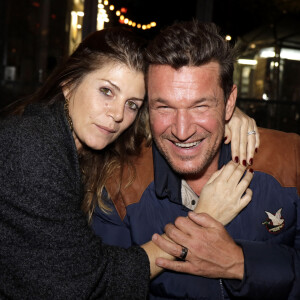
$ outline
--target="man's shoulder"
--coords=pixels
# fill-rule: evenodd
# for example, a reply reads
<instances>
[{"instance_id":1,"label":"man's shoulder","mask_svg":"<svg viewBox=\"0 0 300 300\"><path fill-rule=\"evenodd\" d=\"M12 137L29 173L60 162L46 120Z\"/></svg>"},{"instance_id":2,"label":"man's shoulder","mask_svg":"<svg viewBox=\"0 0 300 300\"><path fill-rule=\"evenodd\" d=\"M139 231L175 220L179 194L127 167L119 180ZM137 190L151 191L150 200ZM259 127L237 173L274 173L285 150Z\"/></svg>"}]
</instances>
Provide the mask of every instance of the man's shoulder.
<instances>
[{"instance_id":1,"label":"man's shoulder","mask_svg":"<svg viewBox=\"0 0 300 300\"><path fill-rule=\"evenodd\" d=\"M298 193L300 195L300 136L295 133L288 133L271 129L259 128L260 136L260 146L257 153L254 158L253 166L254 171L260 171L271 175L284 187L297 187Z\"/></svg>"},{"instance_id":2,"label":"man's shoulder","mask_svg":"<svg viewBox=\"0 0 300 300\"><path fill-rule=\"evenodd\" d=\"M126 209L128 205L139 202L144 192L147 188L154 178L153 158L152 151L152 147L144 144L143 143L140 154L131 158L132 167L125 165L122 174L116 174L107 180L106 188L111 199L121 219L123 220L126 214ZM120 177L121 179L121 186L120 183Z\"/></svg>"},{"instance_id":3,"label":"man's shoulder","mask_svg":"<svg viewBox=\"0 0 300 300\"><path fill-rule=\"evenodd\" d=\"M261 141L261 146L270 142L273 143L278 143L278 146L282 146L280 149L280 147L277 149L282 150L286 150L284 144L283 146L280 140L282 140L282 142L293 143L298 143L298 148L300 145L300 135L296 133L290 133L271 129L263 128L259 128L260 137Z\"/></svg>"}]
</instances>

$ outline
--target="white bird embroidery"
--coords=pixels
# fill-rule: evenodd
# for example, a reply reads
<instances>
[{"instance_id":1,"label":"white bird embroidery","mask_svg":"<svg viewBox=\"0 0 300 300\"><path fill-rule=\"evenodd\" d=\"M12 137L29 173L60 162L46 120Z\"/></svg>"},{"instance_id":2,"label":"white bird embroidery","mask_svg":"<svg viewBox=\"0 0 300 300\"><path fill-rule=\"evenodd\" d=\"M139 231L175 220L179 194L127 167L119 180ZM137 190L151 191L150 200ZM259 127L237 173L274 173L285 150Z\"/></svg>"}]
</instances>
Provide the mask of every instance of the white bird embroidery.
<instances>
[{"instance_id":1,"label":"white bird embroidery","mask_svg":"<svg viewBox=\"0 0 300 300\"><path fill-rule=\"evenodd\" d=\"M285 220L281 218L281 214L282 208L280 208L276 213L274 216L272 213L265 211L268 217L272 222L273 224L273 226L277 226L282 224L284 221Z\"/></svg>"}]
</instances>

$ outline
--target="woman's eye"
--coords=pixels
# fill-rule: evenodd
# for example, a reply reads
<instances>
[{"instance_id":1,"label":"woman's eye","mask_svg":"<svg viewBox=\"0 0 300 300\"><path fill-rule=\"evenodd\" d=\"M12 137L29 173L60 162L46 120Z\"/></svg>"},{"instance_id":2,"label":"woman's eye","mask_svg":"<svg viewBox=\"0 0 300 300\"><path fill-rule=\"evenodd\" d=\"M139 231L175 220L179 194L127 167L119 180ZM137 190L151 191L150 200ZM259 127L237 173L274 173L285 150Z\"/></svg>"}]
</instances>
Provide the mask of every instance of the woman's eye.
<instances>
[{"instance_id":1,"label":"woman's eye","mask_svg":"<svg viewBox=\"0 0 300 300\"><path fill-rule=\"evenodd\" d=\"M101 88L100 87L100 92L107 96L112 96L112 91L108 88L103 88L105 87Z\"/></svg>"},{"instance_id":2,"label":"woman's eye","mask_svg":"<svg viewBox=\"0 0 300 300\"><path fill-rule=\"evenodd\" d=\"M129 108L135 111L139 109L138 105L134 102L132 101L127 101L127 104Z\"/></svg>"}]
</instances>

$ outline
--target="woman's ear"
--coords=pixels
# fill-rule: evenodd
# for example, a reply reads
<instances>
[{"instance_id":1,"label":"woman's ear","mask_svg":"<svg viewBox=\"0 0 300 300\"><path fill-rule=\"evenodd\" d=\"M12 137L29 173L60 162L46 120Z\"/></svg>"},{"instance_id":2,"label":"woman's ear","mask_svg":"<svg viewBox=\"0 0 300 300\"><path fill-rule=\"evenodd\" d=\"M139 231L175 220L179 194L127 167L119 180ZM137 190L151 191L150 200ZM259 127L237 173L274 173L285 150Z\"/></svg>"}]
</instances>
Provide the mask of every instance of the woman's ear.
<instances>
[{"instance_id":1,"label":"woman's ear","mask_svg":"<svg viewBox=\"0 0 300 300\"><path fill-rule=\"evenodd\" d=\"M70 97L70 88L68 87L69 86L63 83L61 86L63 94L65 99L69 99Z\"/></svg>"},{"instance_id":2,"label":"woman's ear","mask_svg":"<svg viewBox=\"0 0 300 300\"><path fill-rule=\"evenodd\" d=\"M236 85L233 85L231 92L227 100L227 101L225 109L225 119L226 121L230 120L231 117L234 111L235 106L236 102L237 94L237 89Z\"/></svg>"}]
</instances>

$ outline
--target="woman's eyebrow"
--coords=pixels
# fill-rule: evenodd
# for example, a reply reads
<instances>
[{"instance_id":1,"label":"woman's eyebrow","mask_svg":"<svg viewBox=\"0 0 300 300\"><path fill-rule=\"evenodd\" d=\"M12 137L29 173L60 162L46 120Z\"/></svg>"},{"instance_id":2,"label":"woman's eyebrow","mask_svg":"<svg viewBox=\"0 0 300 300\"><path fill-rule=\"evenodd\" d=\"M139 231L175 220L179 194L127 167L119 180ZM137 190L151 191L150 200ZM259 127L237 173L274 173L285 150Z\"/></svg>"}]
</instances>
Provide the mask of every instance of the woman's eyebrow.
<instances>
[{"instance_id":1,"label":"woman's eyebrow","mask_svg":"<svg viewBox=\"0 0 300 300\"><path fill-rule=\"evenodd\" d=\"M113 87L119 91L120 91L122 90L118 87L120 86L118 86L109 80L105 79L101 79L101 80L106 82L113 86Z\"/></svg>"},{"instance_id":2,"label":"woman's eyebrow","mask_svg":"<svg viewBox=\"0 0 300 300\"><path fill-rule=\"evenodd\" d=\"M144 97L143 99L139 98L133 97L128 100L133 100L143 102L144 101Z\"/></svg>"}]
</instances>

